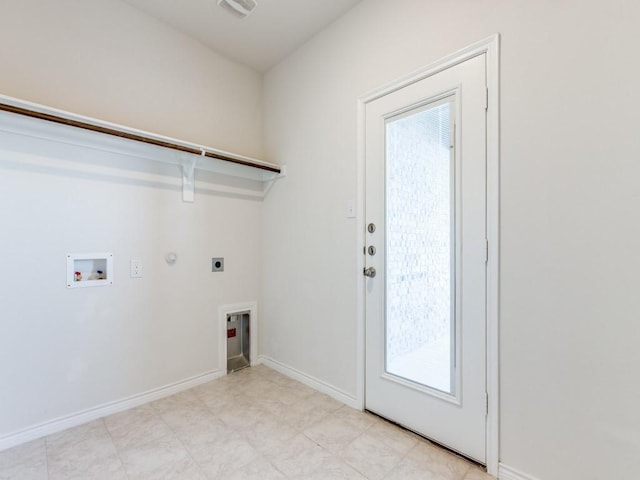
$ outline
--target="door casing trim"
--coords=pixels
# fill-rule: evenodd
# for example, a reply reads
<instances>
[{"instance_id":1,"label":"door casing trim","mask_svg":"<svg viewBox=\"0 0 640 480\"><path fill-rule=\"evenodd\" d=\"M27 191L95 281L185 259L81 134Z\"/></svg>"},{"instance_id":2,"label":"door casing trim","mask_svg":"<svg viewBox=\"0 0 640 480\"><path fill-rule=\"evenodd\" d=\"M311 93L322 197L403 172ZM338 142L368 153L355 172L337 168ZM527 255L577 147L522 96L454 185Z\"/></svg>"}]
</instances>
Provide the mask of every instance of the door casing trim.
<instances>
[{"instance_id":1,"label":"door casing trim","mask_svg":"<svg viewBox=\"0 0 640 480\"><path fill-rule=\"evenodd\" d=\"M358 98L357 216L359 220L357 238L358 265L356 278L357 286L357 401L361 409L365 409L365 285L362 274L365 264L365 255L360 254L365 243L366 220L365 215L365 111L368 103L482 54L486 54L487 89L488 87L486 124L487 198L487 225L488 257L486 273L486 323L486 386L487 390L486 457L487 473L497 476L499 464L499 345L500 257L500 117L499 112L500 34L495 34L462 49L408 75Z\"/></svg>"}]
</instances>

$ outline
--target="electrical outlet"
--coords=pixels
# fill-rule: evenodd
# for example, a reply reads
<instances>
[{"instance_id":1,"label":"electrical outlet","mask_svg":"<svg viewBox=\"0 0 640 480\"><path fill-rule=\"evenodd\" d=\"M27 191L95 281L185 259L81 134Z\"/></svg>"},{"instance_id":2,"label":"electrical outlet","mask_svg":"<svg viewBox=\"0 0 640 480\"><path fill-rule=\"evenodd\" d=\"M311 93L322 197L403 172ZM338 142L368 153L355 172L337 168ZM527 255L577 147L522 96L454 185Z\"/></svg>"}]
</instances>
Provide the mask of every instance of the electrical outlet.
<instances>
[{"instance_id":1,"label":"electrical outlet","mask_svg":"<svg viewBox=\"0 0 640 480\"><path fill-rule=\"evenodd\" d=\"M224 270L224 258L212 258L212 272L223 272Z\"/></svg>"},{"instance_id":2,"label":"electrical outlet","mask_svg":"<svg viewBox=\"0 0 640 480\"><path fill-rule=\"evenodd\" d=\"M139 259L133 259L131 260L130 269L130 274L131 278L141 278L143 273L142 261Z\"/></svg>"}]
</instances>

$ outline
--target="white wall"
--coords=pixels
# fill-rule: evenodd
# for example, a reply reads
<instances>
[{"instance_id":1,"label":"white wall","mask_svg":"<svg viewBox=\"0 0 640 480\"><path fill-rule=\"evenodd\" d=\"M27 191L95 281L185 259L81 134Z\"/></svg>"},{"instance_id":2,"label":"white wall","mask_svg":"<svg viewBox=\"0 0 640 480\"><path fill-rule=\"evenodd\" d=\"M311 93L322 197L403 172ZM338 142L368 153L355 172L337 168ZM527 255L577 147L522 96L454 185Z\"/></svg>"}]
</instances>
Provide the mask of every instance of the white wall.
<instances>
[{"instance_id":1,"label":"white wall","mask_svg":"<svg viewBox=\"0 0 640 480\"><path fill-rule=\"evenodd\" d=\"M58 144L41 145L34 139L0 135L0 380L0 438L52 420L222 368L218 363L218 306L259 299L262 203L247 196L218 193L229 186L246 190L250 196L261 187L254 183L196 172L195 203L182 203L180 169L148 161ZM53 106L250 155L261 154L260 126L261 78L249 70L221 58L192 41L117 1L55 1L1 1L0 30L0 92ZM66 289L66 253L113 252L116 261L113 287ZM142 279L129 279L129 259L142 258L144 275ZM212 274L210 261L213 256L225 257L225 272ZM166 252L177 252L178 261L172 268L163 261Z\"/></svg>"},{"instance_id":2,"label":"white wall","mask_svg":"<svg viewBox=\"0 0 640 480\"><path fill-rule=\"evenodd\" d=\"M495 32L502 34L501 327L501 462L544 480L631 478L640 477L637 453L640 449L640 387L637 381L640 334L638 285L640 229L637 219L640 137L636 134L640 88L640 68L635 60L640 39L640 3L621 0L607 2L574 0L523 2L496 0L466 1L366 0L267 74L265 81L265 147L268 156L288 166L288 175L265 201L265 278L262 309L262 353L356 397L356 327L357 259L362 247L356 244L357 229L364 221L346 219L346 200L357 197L357 97Z\"/></svg>"},{"instance_id":3,"label":"white wall","mask_svg":"<svg viewBox=\"0 0 640 480\"><path fill-rule=\"evenodd\" d=\"M473 1L367 0L266 75L265 149L269 158L288 165L289 173L268 195L264 220L265 260L260 352L356 396L357 227L363 220L346 220L346 201L356 197L356 99L368 91L497 31L502 34L502 138L501 461L544 480L639 477L640 391L637 382L640 301L636 293L640 231L636 221L640 141L635 129L640 70L635 62L640 6L629 1ZM182 204L179 191L177 173L148 163L105 159L86 152L80 154L88 163L112 164L118 175L99 174L90 164L83 173L57 161L22 162L4 154L0 163L0 248L2 252L0 364L0 435L44 421L217 368L217 305L252 299L261 292L254 268L260 265L261 208L258 202L223 195L196 193L196 204ZM199 44L119 2L67 0L2 0L0 22L0 92L72 111L245 154L261 156L261 80L257 74L213 54ZM64 287L64 253L107 250L116 254L116 283L111 287L69 290ZM145 278L128 279L128 260L134 256L144 259ZM209 274L209 258L225 255L225 278ZM178 264L171 270L161 259L168 249L179 252Z\"/></svg>"},{"instance_id":4,"label":"white wall","mask_svg":"<svg viewBox=\"0 0 640 480\"><path fill-rule=\"evenodd\" d=\"M2 70L0 77L0 93L67 110L73 112L250 156L260 157L262 153L262 76L250 69L233 62L213 52L196 41L122 2L110 0L0 0L0 63Z\"/></svg>"}]
</instances>

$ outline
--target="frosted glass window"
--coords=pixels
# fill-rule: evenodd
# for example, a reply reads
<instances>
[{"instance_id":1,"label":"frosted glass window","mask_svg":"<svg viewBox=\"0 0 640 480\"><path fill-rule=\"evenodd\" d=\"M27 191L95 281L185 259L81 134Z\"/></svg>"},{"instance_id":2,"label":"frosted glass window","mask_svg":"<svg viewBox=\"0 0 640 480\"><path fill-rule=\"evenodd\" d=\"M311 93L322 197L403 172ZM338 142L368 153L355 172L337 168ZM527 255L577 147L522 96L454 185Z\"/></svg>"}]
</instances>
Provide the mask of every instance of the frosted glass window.
<instances>
[{"instance_id":1,"label":"frosted glass window","mask_svg":"<svg viewBox=\"0 0 640 480\"><path fill-rule=\"evenodd\" d=\"M386 124L386 343L386 372L443 392L453 394L455 383L454 307L454 233L453 150L451 146L451 98L389 119Z\"/></svg>"}]
</instances>

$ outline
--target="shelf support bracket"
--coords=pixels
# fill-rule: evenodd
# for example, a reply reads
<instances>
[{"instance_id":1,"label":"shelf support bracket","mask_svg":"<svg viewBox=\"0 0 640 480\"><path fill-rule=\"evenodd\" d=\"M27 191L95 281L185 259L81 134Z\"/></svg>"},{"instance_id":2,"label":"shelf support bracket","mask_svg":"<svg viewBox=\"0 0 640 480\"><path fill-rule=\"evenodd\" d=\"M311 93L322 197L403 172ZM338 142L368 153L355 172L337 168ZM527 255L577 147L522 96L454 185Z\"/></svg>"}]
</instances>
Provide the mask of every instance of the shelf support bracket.
<instances>
[{"instance_id":1,"label":"shelf support bracket","mask_svg":"<svg viewBox=\"0 0 640 480\"><path fill-rule=\"evenodd\" d=\"M263 188L263 198L266 198L271 189L277 180L286 177L287 173L286 165L282 165L281 168L281 172L278 174L272 179L266 182Z\"/></svg>"},{"instance_id":2,"label":"shelf support bracket","mask_svg":"<svg viewBox=\"0 0 640 480\"><path fill-rule=\"evenodd\" d=\"M195 168L198 160L198 156L192 155L181 155L182 176L183 184L183 202L194 202L195 180ZM201 155L205 156L205 151L203 150Z\"/></svg>"}]
</instances>

